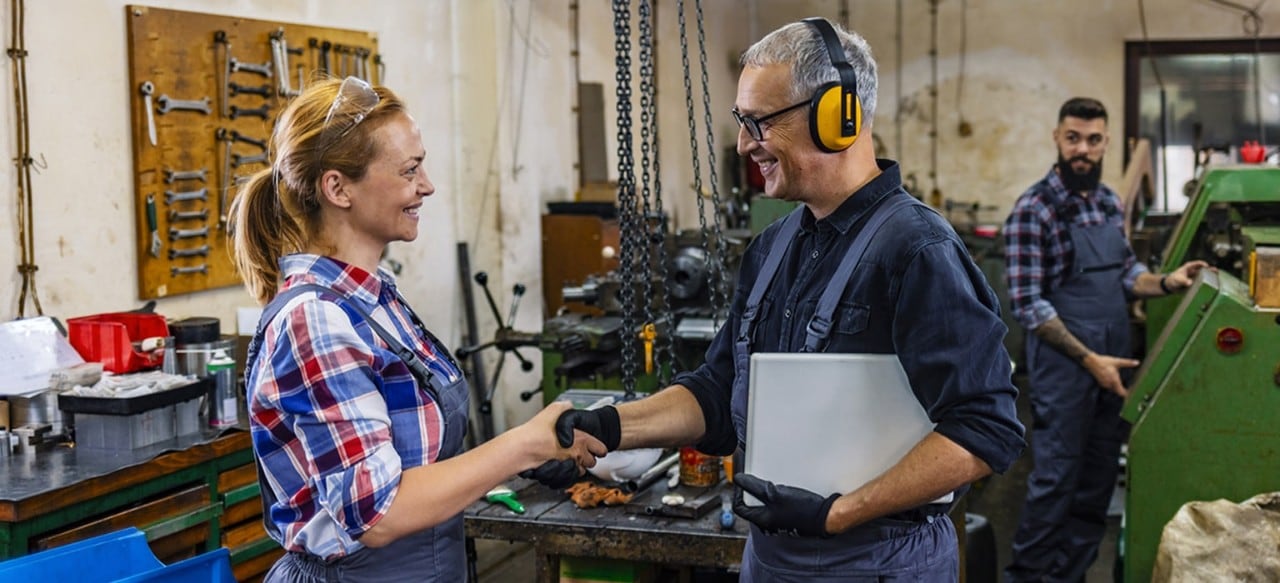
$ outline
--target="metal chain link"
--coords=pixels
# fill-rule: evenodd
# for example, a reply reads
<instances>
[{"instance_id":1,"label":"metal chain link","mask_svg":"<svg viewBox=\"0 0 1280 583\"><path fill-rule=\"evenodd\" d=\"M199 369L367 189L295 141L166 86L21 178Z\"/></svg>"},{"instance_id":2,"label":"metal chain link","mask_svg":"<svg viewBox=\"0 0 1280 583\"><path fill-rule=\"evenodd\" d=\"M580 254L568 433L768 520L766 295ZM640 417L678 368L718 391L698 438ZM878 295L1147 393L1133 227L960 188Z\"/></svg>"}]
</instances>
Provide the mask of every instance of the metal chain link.
<instances>
[{"instance_id":1,"label":"metal chain link","mask_svg":"<svg viewBox=\"0 0 1280 583\"><path fill-rule=\"evenodd\" d=\"M619 273L620 277L620 296L622 307L622 319L620 332L622 365L622 386L628 400L634 397L636 374L636 342L634 276L635 244L642 239L636 220L634 160L632 151L633 139L632 129L631 80L630 4L628 0L613 0L612 5L614 16L616 81L618 145L618 198L620 233Z\"/></svg>"},{"instance_id":2,"label":"metal chain link","mask_svg":"<svg viewBox=\"0 0 1280 583\"><path fill-rule=\"evenodd\" d=\"M686 31L685 0L677 0L677 5L684 87L692 162L695 197L697 203L701 249L708 251L707 256L711 256L704 200L702 196L702 183L697 124L692 93L692 77L688 54L688 39ZM712 297L713 317L718 317L718 308L715 304L715 290L712 289ZM714 263L715 258L709 260Z\"/></svg>"},{"instance_id":3,"label":"metal chain link","mask_svg":"<svg viewBox=\"0 0 1280 583\"><path fill-rule=\"evenodd\" d=\"M701 73L702 95L708 154L709 181L712 194L712 209L716 252L710 261L713 275L714 288L711 300L715 321L723 314L727 315L729 307L728 277L726 268L727 246L722 233L722 202L720 197L715 145L709 87L703 11L701 0L695 0Z\"/></svg>"},{"instance_id":4,"label":"metal chain link","mask_svg":"<svg viewBox=\"0 0 1280 583\"><path fill-rule=\"evenodd\" d=\"M672 324L668 286L662 285L663 292L655 297L652 278L653 258L655 253L664 284L668 278L666 247L664 243L666 232L657 173L658 165L656 82L654 78L653 27L652 5L650 0L642 0L638 6L640 41L641 130L641 178L644 230L647 236L644 247L643 268L644 277L643 300L645 322L658 325L655 315ZM672 369L674 357L670 337L674 331L669 324L654 343L652 356L659 386L666 386L668 379L668 371ZM658 305L654 311L654 299Z\"/></svg>"}]
</instances>

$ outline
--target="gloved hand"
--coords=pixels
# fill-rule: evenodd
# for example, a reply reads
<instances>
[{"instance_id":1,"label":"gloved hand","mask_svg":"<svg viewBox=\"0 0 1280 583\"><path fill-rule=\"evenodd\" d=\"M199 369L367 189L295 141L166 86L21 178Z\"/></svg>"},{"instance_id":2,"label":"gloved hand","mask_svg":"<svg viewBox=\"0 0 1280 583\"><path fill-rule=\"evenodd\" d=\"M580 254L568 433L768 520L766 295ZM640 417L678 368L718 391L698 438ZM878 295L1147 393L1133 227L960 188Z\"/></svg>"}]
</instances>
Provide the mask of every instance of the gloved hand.
<instances>
[{"instance_id":1,"label":"gloved hand","mask_svg":"<svg viewBox=\"0 0 1280 583\"><path fill-rule=\"evenodd\" d=\"M826 529L826 521L832 505L841 494L833 494L825 499L811 491L790 486L780 485L744 473L735 476L733 482L736 491L733 508L735 513L754 524L767 534L812 537L830 536ZM764 504L758 506L747 506L744 501L743 492L749 493Z\"/></svg>"},{"instance_id":2,"label":"gloved hand","mask_svg":"<svg viewBox=\"0 0 1280 583\"><path fill-rule=\"evenodd\" d=\"M574 430L580 430L597 438L605 445L608 451L616 450L620 442L621 432L619 416L616 409L612 405L590 410L572 410L564 412L557 420L555 429L558 442L563 447L568 447L574 444ZM548 461L537 467L520 473L520 477L535 480L550 488L563 489L573 484L581 474L573 460Z\"/></svg>"}]
</instances>

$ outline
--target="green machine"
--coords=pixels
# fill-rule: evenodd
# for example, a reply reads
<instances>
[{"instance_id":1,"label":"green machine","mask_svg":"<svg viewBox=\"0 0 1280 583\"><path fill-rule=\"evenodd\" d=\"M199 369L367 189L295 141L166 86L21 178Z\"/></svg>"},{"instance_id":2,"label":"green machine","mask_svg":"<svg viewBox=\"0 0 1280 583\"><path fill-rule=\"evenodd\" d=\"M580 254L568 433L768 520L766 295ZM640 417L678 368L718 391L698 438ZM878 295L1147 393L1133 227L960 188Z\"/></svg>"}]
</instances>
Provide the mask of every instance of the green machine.
<instances>
[{"instance_id":1,"label":"green machine","mask_svg":"<svg viewBox=\"0 0 1280 583\"><path fill-rule=\"evenodd\" d=\"M1151 576L1163 528L1186 501L1227 499L1238 502L1263 492L1280 491L1280 328L1280 237L1280 227L1240 227L1229 229L1240 245L1238 252L1244 258L1240 278L1223 269L1203 272L1198 281L1176 302L1133 385L1121 415L1133 424L1128 447L1126 508L1122 544L1125 581L1147 581ZM1207 182L1236 191L1230 195L1239 199L1242 187L1268 184L1273 197L1280 186L1280 170L1272 170L1220 175ZM1195 212L1206 212L1203 204Z\"/></svg>"},{"instance_id":2,"label":"green machine","mask_svg":"<svg viewBox=\"0 0 1280 583\"><path fill-rule=\"evenodd\" d=\"M1198 186L1170 236L1160 259L1160 273L1170 272L1187 261L1200 259L1219 269L1240 277L1245 271L1244 244L1240 229L1253 226L1280 226L1280 168L1269 166L1229 166L1209 169L1198 182ZM1146 346L1153 346L1172 317L1180 301L1179 296L1146 299Z\"/></svg>"}]
</instances>

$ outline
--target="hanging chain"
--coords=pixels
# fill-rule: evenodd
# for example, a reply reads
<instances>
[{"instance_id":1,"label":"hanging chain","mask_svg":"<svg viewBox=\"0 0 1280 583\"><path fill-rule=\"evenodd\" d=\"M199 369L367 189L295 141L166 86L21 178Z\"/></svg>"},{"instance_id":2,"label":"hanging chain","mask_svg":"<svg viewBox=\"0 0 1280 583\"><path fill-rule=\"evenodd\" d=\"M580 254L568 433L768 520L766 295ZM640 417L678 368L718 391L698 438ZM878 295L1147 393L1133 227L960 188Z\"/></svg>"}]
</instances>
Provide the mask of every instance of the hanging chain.
<instances>
[{"instance_id":1,"label":"hanging chain","mask_svg":"<svg viewBox=\"0 0 1280 583\"><path fill-rule=\"evenodd\" d=\"M652 123L650 138L653 155L652 163L653 171L653 209L659 230L654 236L654 242L658 250L658 266L661 274L662 290L658 297L659 304L658 311L667 323L667 334L659 337L655 348L659 371L658 383L660 387L668 384L671 374L677 370L674 349L675 318L671 312L671 288L667 283L670 279L667 242L670 226L662 198L662 188L660 162L657 86L656 79L651 82L650 103L650 119ZM651 32L647 43L649 52L654 53L656 42ZM650 19L656 20L656 4ZM656 54L653 69L656 77Z\"/></svg>"},{"instance_id":2,"label":"hanging chain","mask_svg":"<svg viewBox=\"0 0 1280 583\"><path fill-rule=\"evenodd\" d=\"M703 11L700 0L695 0L701 72L702 95L708 154L709 181L712 195L712 210L716 251L711 257L710 263L712 274L710 284L714 285L711 296L711 303L713 310L713 324L718 321L720 314L727 314L729 306L727 283L728 278L725 262L727 247L722 232L722 203L719 191L718 175L709 88Z\"/></svg>"},{"instance_id":3,"label":"hanging chain","mask_svg":"<svg viewBox=\"0 0 1280 583\"><path fill-rule=\"evenodd\" d=\"M617 112L619 185L618 194L620 233L620 296L622 307L621 337L622 387L628 400L634 397L636 370L636 342L634 273L635 245L643 240L636 219L634 160L632 150L633 141L631 111L630 5L628 0L614 0L612 4L614 15Z\"/></svg>"},{"instance_id":4,"label":"hanging chain","mask_svg":"<svg viewBox=\"0 0 1280 583\"><path fill-rule=\"evenodd\" d=\"M17 219L20 250L20 261L18 268L22 278L17 314L20 319L24 314L29 293L37 315L43 315L36 284L35 277L38 266L35 261L33 201L31 182L31 167L34 161L30 154L30 135L28 111L28 94L26 78L26 58L28 54L25 48L25 6L23 0L11 0L11 40L13 44L6 52L13 62L11 68L15 98L15 118L17 122L17 137L16 154L14 160L18 170L17 199L18 204Z\"/></svg>"},{"instance_id":5,"label":"hanging chain","mask_svg":"<svg viewBox=\"0 0 1280 583\"><path fill-rule=\"evenodd\" d=\"M692 93L692 77L688 54L688 42L686 27L684 0L678 0L677 5L684 87L692 162L695 197L697 203L701 249L705 250L710 262L714 263L710 249L710 243L706 217L699 157L699 148L697 124ZM718 308L715 304L715 289L710 289L713 311L713 318L718 318ZM713 283L709 281L707 286L711 287Z\"/></svg>"},{"instance_id":6,"label":"hanging chain","mask_svg":"<svg viewBox=\"0 0 1280 583\"><path fill-rule=\"evenodd\" d=\"M644 230L647 236L643 261L645 278L643 300L646 323L659 324L655 317L665 321L667 325L658 329L666 330L646 349L646 358L651 358L656 370L658 386L665 386L673 366L674 354L672 347L673 320L670 313L669 288L665 285L660 286L663 291L655 296L652 283L653 256L657 254L657 263L661 273L661 281L665 283L668 277L666 245L666 223L661 201L658 158L658 133L654 46L652 24L654 19L651 0L642 0L639 7L641 108L642 190ZM654 311L655 300L658 307Z\"/></svg>"}]
</instances>

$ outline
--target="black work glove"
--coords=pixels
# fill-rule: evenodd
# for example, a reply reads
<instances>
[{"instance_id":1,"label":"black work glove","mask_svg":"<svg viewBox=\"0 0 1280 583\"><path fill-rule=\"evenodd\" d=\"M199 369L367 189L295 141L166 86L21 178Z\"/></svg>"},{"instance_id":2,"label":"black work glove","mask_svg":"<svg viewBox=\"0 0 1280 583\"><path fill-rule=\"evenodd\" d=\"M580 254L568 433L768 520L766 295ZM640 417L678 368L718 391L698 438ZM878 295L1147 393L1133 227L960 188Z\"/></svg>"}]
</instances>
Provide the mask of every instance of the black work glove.
<instances>
[{"instance_id":1,"label":"black work glove","mask_svg":"<svg viewBox=\"0 0 1280 583\"><path fill-rule=\"evenodd\" d=\"M733 508L735 513L754 524L767 534L809 537L829 537L825 524L832 505L841 494L833 494L825 499L812 491L773 483L745 473L736 475L733 481L736 490ZM750 494L763 503L759 506L747 506L744 501L743 492Z\"/></svg>"},{"instance_id":2,"label":"black work glove","mask_svg":"<svg viewBox=\"0 0 1280 583\"><path fill-rule=\"evenodd\" d=\"M574 444L574 429L580 430L597 438L605 445L608 451L616 450L620 442L620 420L616 409L612 405L590 410L571 410L561 414L556 423L555 429L558 442L563 447L568 447ZM552 489L563 489L573 484L581 475L573 459L547 461L534 469L521 472L520 477L535 480Z\"/></svg>"}]
</instances>

